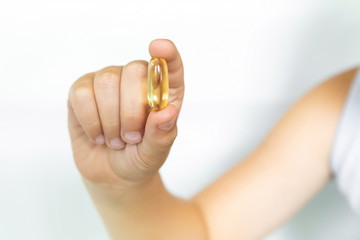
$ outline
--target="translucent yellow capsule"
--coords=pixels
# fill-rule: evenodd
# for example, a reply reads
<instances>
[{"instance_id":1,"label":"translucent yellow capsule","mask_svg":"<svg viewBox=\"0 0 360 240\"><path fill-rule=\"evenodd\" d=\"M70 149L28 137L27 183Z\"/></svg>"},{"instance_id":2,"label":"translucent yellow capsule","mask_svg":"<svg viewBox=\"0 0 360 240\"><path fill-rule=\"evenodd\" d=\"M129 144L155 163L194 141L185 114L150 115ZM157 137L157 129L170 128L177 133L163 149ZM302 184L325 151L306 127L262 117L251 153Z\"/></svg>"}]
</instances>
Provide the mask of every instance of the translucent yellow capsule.
<instances>
[{"instance_id":1,"label":"translucent yellow capsule","mask_svg":"<svg viewBox=\"0 0 360 240\"><path fill-rule=\"evenodd\" d=\"M162 109L166 107L168 102L169 89L168 74L168 70L166 60L163 58L152 57L148 65L148 99L149 105L151 109L157 111Z\"/></svg>"}]
</instances>

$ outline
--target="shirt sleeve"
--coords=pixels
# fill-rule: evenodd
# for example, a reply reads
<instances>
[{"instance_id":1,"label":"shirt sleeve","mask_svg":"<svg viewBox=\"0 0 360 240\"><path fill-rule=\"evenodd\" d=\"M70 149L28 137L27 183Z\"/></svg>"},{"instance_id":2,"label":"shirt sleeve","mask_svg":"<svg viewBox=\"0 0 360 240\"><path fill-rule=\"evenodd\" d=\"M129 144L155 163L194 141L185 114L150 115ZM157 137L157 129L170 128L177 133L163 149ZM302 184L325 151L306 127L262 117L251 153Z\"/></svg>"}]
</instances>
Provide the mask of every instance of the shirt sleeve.
<instances>
[{"instance_id":1,"label":"shirt sleeve","mask_svg":"<svg viewBox=\"0 0 360 240\"><path fill-rule=\"evenodd\" d=\"M335 176L338 187L341 193L345 195L352 208L360 215L360 70L358 70L348 93L336 131L330 155L330 161L331 171Z\"/></svg>"}]
</instances>

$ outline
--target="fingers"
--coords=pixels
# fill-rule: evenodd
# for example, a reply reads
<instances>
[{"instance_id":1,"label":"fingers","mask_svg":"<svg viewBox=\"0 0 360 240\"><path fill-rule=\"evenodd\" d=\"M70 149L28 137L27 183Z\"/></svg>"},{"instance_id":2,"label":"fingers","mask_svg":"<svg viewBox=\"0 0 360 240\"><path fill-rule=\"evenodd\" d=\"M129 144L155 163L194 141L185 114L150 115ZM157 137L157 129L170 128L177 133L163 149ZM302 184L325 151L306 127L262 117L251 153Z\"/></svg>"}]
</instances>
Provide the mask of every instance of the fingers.
<instances>
[{"instance_id":1,"label":"fingers","mask_svg":"<svg viewBox=\"0 0 360 240\"><path fill-rule=\"evenodd\" d=\"M94 73L89 73L78 79L72 86L69 93L69 101L75 115L79 123L84 131L88 136L91 139L95 142L100 144L104 142L104 137L102 133L102 129L96 103L93 89L93 85Z\"/></svg>"},{"instance_id":2,"label":"fingers","mask_svg":"<svg viewBox=\"0 0 360 240\"><path fill-rule=\"evenodd\" d=\"M122 67L118 66L111 66L102 69L95 74L94 81L94 91L100 119L102 126L103 133L105 137L106 143L108 146L114 149L119 149L123 148L125 144L120 135L120 83L121 77Z\"/></svg>"},{"instance_id":3,"label":"fingers","mask_svg":"<svg viewBox=\"0 0 360 240\"><path fill-rule=\"evenodd\" d=\"M125 142L133 144L138 143L142 140L142 135L144 131L144 128L148 113L147 92L147 61L133 61L124 66L122 73L121 84L120 116L121 118L121 135Z\"/></svg>"},{"instance_id":4,"label":"fingers","mask_svg":"<svg viewBox=\"0 0 360 240\"><path fill-rule=\"evenodd\" d=\"M173 128L176 124L176 119L181 107L184 91L184 82L183 65L180 55L175 46L171 41L163 39L158 39L151 42L149 46L149 51L151 56L162 57L167 60L169 75L169 92L168 107L158 112L151 112L149 116L149 109L147 101L147 61L137 61L131 62L123 67L113 66L105 68L95 73L91 73L83 76L74 83L71 89L69 99L73 112L84 131L93 141L101 144L105 142L110 147L114 149L122 149L126 143L135 144L145 140L143 147L149 149L149 153L156 150L151 150L151 145L166 146L165 142L169 142L173 138L175 129Z\"/></svg>"},{"instance_id":5,"label":"fingers","mask_svg":"<svg viewBox=\"0 0 360 240\"><path fill-rule=\"evenodd\" d=\"M157 39L152 41L149 45L149 52L151 56L156 57L161 57L166 59L168 67L169 79L169 100L168 102L176 106L178 110L180 110L184 94L184 73L183 64L179 53L176 47L172 41L165 39Z\"/></svg>"},{"instance_id":6,"label":"fingers","mask_svg":"<svg viewBox=\"0 0 360 240\"><path fill-rule=\"evenodd\" d=\"M123 67L113 66L107 67L95 73L86 75L75 82L72 88L71 100L75 114L84 130L93 141L100 143L106 142L107 145L113 149L120 149L124 148L126 143L135 144L141 142L146 120L148 115L149 109L147 101L147 61L133 61Z\"/></svg>"}]
</instances>

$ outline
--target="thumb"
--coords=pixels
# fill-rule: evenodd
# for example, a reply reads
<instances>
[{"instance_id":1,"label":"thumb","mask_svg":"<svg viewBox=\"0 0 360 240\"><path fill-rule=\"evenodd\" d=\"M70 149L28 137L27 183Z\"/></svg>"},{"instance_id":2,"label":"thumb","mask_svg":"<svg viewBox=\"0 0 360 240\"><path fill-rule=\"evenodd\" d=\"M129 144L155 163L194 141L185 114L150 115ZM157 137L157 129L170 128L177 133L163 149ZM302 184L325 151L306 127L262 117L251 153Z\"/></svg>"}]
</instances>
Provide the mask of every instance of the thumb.
<instances>
[{"instance_id":1,"label":"thumb","mask_svg":"<svg viewBox=\"0 0 360 240\"><path fill-rule=\"evenodd\" d=\"M173 42L167 39L154 39L149 45L149 52L151 56L165 58L167 63L168 70L169 86L169 92L168 103L175 105L179 109L181 109L184 93L185 86L184 83L184 70L182 60L179 52Z\"/></svg>"},{"instance_id":2,"label":"thumb","mask_svg":"<svg viewBox=\"0 0 360 240\"><path fill-rule=\"evenodd\" d=\"M141 155L144 159L143 160L148 162L150 165L154 166L154 161L161 164L165 161L167 157L171 147L177 135L177 128L176 123L179 111L175 105L169 104L167 107L159 111L152 111L150 112L146 123L143 141L140 143L139 148Z\"/></svg>"}]
</instances>

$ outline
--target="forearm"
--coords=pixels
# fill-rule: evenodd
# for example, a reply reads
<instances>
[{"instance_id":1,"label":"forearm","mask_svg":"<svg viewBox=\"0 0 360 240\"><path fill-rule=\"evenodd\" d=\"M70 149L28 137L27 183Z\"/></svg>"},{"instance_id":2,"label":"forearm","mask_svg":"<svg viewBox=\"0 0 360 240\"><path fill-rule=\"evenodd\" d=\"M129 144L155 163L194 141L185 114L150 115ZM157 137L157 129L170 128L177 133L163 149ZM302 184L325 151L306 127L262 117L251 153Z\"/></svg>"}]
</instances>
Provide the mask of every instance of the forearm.
<instances>
[{"instance_id":1,"label":"forearm","mask_svg":"<svg viewBox=\"0 0 360 240\"><path fill-rule=\"evenodd\" d=\"M84 179L85 184L92 198L95 205L101 216L112 239L142 239L154 239L158 240L165 239L169 240L186 239L202 240L207 238L206 235L207 230L200 210L196 204L192 201L181 199L173 196L166 190L158 173L153 179L139 186L133 188L119 197L104 191L103 186L99 186Z\"/></svg>"}]
</instances>

